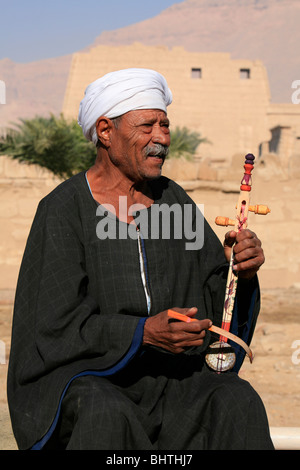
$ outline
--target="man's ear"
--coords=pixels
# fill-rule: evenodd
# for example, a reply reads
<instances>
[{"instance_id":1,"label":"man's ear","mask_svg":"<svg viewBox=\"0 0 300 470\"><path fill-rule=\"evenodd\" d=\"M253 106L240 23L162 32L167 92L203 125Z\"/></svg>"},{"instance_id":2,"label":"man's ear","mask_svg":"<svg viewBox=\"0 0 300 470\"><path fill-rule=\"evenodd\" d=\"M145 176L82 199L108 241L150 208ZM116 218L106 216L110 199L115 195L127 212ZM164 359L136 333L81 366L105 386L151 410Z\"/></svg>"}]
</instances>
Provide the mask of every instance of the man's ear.
<instances>
[{"instance_id":1,"label":"man's ear","mask_svg":"<svg viewBox=\"0 0 300 470\"><path fill-rule=\"evenodd\" d=\"M111 133L114 127L112 121L108 118L102 116L100 117L99 117L96 123L96 130L98 138L103 145L108 148L110 146L111 140Z\"/></svg>"}]
</instances>

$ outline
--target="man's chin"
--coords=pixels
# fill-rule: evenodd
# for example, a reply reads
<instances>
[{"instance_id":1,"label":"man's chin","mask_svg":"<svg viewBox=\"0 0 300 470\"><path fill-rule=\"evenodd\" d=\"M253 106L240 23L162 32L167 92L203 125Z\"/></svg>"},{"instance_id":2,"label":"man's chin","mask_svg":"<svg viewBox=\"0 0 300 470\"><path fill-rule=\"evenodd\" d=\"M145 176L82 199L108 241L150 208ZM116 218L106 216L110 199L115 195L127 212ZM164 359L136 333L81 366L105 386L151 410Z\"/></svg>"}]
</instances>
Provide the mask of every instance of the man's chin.
<instances>
[{"instance_id":1,"label":"man's chin","mask_svg":"<svg viewBox=\"0 0 300 470\"><path fill-rule=\"evenodd\" d=\"M156 172L150 172L144 175L145 179L149 181L149 180L152 181L150 180L155 180L159 179L162 175L162 168L159 168L161 169Z\"/></svg>"}]
</instances>

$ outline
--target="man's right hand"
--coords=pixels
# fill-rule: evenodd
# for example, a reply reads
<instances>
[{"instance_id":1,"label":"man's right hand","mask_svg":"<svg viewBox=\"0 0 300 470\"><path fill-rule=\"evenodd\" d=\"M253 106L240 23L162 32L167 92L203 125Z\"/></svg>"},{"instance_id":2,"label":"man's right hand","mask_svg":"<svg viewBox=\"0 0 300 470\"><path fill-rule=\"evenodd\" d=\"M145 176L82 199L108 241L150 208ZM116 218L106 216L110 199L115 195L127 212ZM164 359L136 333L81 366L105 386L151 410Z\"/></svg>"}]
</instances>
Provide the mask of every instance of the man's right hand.
<instances>
[{"instance_id":1,"label":"man's right hand","mask_svg":"<svg viewBox=\"0 0 300 470\"><path fill-rule=\"evenodd\" d=\"M198 320L191 322L175 321L168 316L168 311L166 310L147 319L144 326L144 331L143 344L157 346L176 354L182 353L188 348L202 345L206 334L206 330L212 325L212 321L208 319ZM192 308L178 308L176 307L171 309L183 314L192 317L194 317L198 309L194 307Z\"/></svg>"}]
</instances>

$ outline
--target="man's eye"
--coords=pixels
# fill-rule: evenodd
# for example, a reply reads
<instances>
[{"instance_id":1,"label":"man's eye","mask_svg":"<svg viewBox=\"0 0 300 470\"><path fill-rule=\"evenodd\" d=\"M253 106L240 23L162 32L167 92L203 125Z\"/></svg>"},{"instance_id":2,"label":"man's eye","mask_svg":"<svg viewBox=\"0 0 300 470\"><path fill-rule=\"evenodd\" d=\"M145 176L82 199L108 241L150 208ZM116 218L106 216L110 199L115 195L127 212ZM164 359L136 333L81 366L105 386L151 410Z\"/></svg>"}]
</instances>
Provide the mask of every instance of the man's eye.
<instances>
[{"instance_id":1,"label":"man's eye","mask_svg":"<svg viewBox=\"0 0 300 470\"><path fill-rule=\"evenodd\" d=\"M143 130L146 132L151 132L153 125L150 123L144 123L142 126Z\"/></svg>"},{"instance_id":2,"label":"man's eye","mask_svg":"<svg viewBox=\"0 0 300 470\"><path fill-rule=\"evenodd\" d=\"M169 128L170 124L167 120L166 122L163 122L159 125L161 125L161 127Z\"/></svg>"}]
</instances>

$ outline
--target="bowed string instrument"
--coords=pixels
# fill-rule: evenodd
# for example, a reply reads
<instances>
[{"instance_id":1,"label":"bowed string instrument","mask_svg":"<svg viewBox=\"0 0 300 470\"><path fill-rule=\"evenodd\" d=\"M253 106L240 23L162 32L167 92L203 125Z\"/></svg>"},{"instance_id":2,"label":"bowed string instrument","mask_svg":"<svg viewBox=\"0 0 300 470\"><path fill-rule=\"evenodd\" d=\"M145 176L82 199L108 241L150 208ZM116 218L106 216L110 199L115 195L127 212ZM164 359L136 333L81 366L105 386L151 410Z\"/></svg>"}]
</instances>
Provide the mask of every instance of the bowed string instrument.
<instances>
[{"instance_id":1,"label":"bowed string instrument","mask_svg":"<svg viewBox=\"0 0 300 470\"><path fill-rule=\"evenodd\" d=\"M219 336L218 341L211 344L206 353L205 360L209 367L219 373L232 369L236 360L236 355L232 348L228 342L230 340L241 346L245 351L251 363L253 360L253 353L247 344L241 339L230 332L233 312L238 282L238 275L233 268L234 256L234 252L232 247L227 279L222 317L222 324L220 328L213 325L208 329ZM254 167L254 161L255 157L251 154L245 155L244 174L241 183L239 196L236 208L236 213L235 220L220 216L216 217L215 224L223 226L233 226L237 233L246 228L248 224L248 211L253 212L256 214L265 215L269 213L270 209L264 205L250 205L250 195L252 184L252 171ZM194 321L196 320L173 311L169 310L170 317L185 321Z\"/></svg>"}]
</instances>

